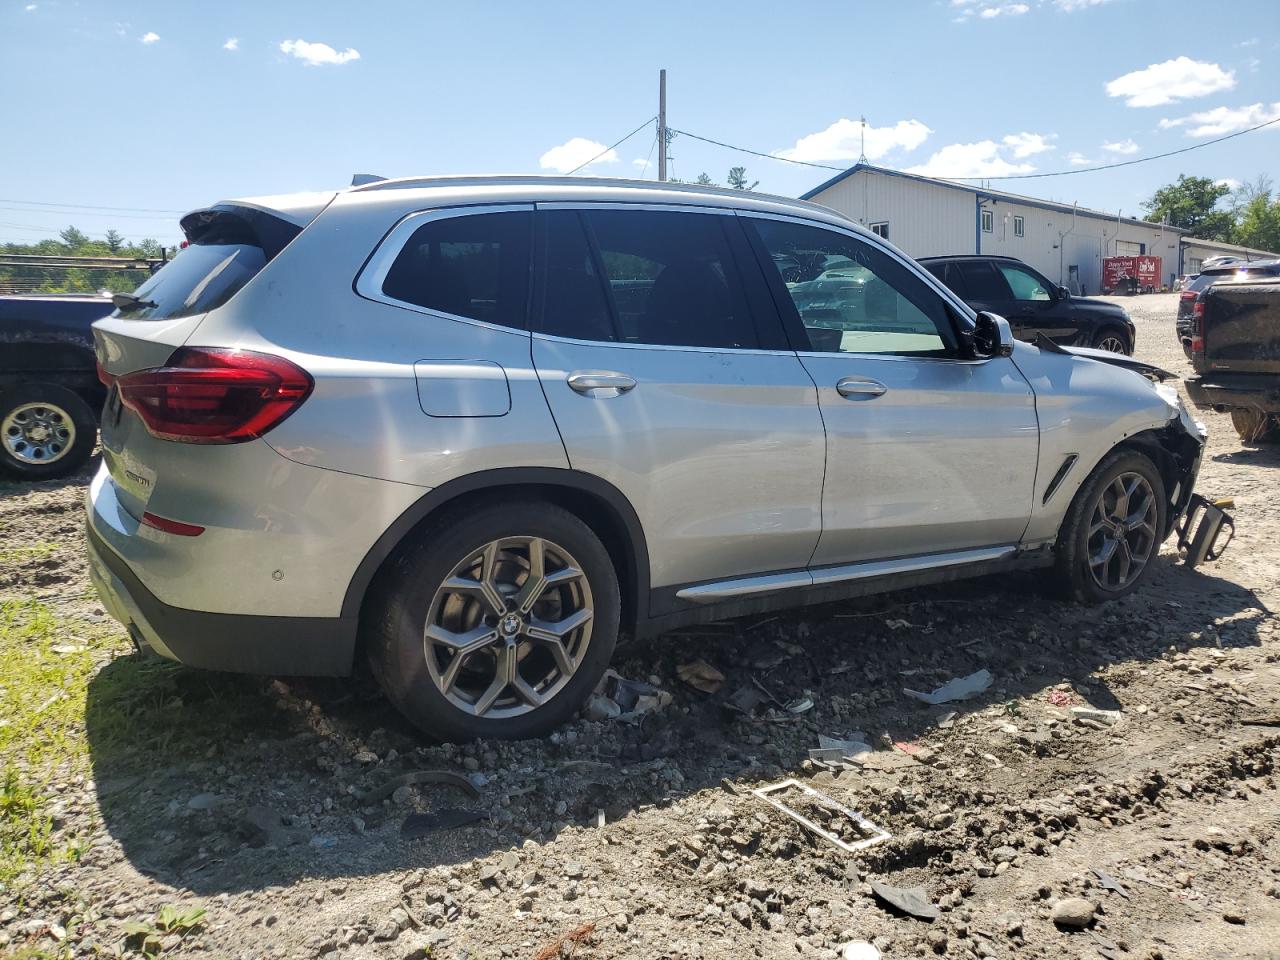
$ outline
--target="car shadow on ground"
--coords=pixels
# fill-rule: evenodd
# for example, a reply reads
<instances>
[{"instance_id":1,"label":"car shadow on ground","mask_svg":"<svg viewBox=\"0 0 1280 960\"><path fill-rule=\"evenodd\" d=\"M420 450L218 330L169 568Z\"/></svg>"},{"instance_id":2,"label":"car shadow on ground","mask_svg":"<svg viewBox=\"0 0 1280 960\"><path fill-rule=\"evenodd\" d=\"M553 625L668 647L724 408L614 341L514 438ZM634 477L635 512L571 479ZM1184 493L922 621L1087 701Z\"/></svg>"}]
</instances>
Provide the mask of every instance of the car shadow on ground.
<instances>
[{"instance_id":1,"label":"car shadow on ground","mask_svg":"<svg viewBox=\"0 0 1280 960\"><path fill-rule=\"evenodd\" d=\"M1072 703L1112 710L1127 706L1114 677L1193 647L1254 647L1265 611L1255 594L1202 568L1193 572L1164 556L1140 592L1117 603L1087 609L1049 598L1032 575L991 578L689 629L622 652L614 665L626 677L655 679L675 697L672 705L637 722L577 720L544 740L466 745L428 744L395 714L367 681L270 680L214 674L124 656L102 669L88 687L87 731L100 809L106 829L133 868L162 882L203 896L285 885L304 878L348 878L456 863L594 825L601 815L610 824L699 791L799 776L819 733L843 736L860 729L875 741L913 744L939 725L1027 697L1067 683ZM995 675L991 689L969 701L929 707L903 693L904 686L923 691L981 668ZM478 797L442 784L416 784L381 802L361 802L359 795L423 769L456 771L479 784ZM400 832L407 813L458 809L480 812L488 821L408 839ZM739 689L765 689L780 705L810 697L814 708L795 716L775 707L750 718L725 706ZM716 665L727 678L717 693L698 692L676 680L676 666L698 659ZM1018 776L1038 776L1034 762ZM983 790L1000 780L986 775Z\"/></svg>"},{"instance_id":2,"label":"car shadow on ground","mask_svg":"<svg viewBox=\"0 0 1280 960\"><path fill-rule=\"evenodd\" d=\"M1227 464L1266 467L1280 467L1280 444L1274 443L1245 446L1238 450L1227 453L1213 454L1212 459L1216 462Z\"/></svg>"}]
</instances>

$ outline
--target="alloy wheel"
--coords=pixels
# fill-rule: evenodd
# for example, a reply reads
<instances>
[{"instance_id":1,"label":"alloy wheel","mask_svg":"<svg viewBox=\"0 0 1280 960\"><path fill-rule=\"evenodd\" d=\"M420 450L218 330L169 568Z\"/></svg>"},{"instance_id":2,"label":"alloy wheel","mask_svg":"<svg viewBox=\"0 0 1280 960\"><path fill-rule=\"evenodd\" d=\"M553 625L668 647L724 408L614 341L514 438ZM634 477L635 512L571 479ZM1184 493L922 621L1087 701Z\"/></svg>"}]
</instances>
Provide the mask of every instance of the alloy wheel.
<instances>
[{"instance_id":1,"label":"alloy wheel","mask_svg":"<svg viewBox=\"0 0 1280 960\"><path fill-rule=\"evenodd\" d=\"M1149 481L1137 472L1126 472L1116 477L1100 493L1094 507L1088 529L1087 550L1090 572L1095 582L1106 591L1118 591L1136 581L1158 546L1156 524L1158 517L1158 505L1154 491Z\"/></svg>"},{"instance_id":2,"label":"alloy wheel","mask_svg":"<svg viewBox=\"0 0 1280 960\"><path fill-rule=\"evenodd\" d=\"M0 424L0 436L8 453L20 462L32 464L53 463L65 456L75 442L75 425L69 413L56 405L45 403L25 403L11 410Z\"/></svg>"},{"instance_id":3,"label":"alloy wheel","mask_svg":"<svg viewBox=\"0 0 1280 960\"><path fill-rule=\"evenodd\" d=\"M489 542L459 562L437 590L430 605L424 635L424 654L428 671L438 690L457 708L474 716L498 719L522 715L540 707L560 692L579 668L590 642L594 612L590 585L582 567L566 549L541 537L511 537Z\"/></svg>"},{"instance_id":4,"label":"alloy wheel","mask_svg":"<svg viewBox=\"0 0 1280 960\"><path fill-rule=\"evenodd\" d=\"M1098 345L1098 349L1119 354L1126 354L1126 343L1118 335L1108 335L1101 339Z\"/></svg>"}]
</instances>

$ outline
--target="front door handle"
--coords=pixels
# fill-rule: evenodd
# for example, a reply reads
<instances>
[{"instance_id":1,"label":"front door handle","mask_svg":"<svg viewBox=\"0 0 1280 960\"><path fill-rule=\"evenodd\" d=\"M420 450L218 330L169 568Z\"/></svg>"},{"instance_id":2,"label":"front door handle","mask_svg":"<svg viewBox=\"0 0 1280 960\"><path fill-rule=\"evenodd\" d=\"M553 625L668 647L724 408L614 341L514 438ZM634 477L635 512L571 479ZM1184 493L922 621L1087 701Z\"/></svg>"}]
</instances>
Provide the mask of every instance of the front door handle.
<instances>
[{"instance_id":1,"label":"front door handle","mask_svg":"<svg viewBox=\"0 0 1280 960\"><path fill-rule=\"evenodd\" d=\"M837 392L843 397L854 400L869 400L884 395L887 391L887 387L878 381L863 378L847 377L839 381L836 386Z\"/></svg>"},{"instance_id":2,"label":"front door handle","mask_svg":"<svg viewBox=\"0 0 1280 960\"><path fill-rule=\"evenodd\" d=\"M616 397L634 388L637 382L634 378L624 374L613 372L601 372L592 371L571 373L567 378L568 386L579 394L595 398Z\"/></svg>"}]
</instances>

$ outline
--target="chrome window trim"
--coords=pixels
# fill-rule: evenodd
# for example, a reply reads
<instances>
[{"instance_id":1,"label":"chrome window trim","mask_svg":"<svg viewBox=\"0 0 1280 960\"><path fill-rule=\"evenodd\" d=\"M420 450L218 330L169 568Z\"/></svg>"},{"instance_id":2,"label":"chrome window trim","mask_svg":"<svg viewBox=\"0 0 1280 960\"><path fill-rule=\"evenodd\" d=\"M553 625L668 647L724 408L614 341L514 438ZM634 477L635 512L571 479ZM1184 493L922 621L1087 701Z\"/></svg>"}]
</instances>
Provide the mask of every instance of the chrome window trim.
<instances>
[{"instance_id":1,"label":"chrome window trim","mask_svg":"<svg viewBox=\"0 0 1280 960\"><path fill-rule=\"evenodd\" d=\"M657 203L648 201L644 202L632 202L609 200L594 201L586 200L575 200L571 201L535 201L534 206L539 210L643 210L653 212L695 213L734 216L739 212L738 208L705 204Z\"/></svg>"},{"instance_id":2,"label":"chrome window trim","mask_svg":"<svg viewBox=\"0 0 1280 960\"><path fill-rule=\"evenodd\" d=\"M531 334L535 340L549 341L574 346L582 346L615 349L657 350L667 352L681 352L711 354L736 354L796 357L797 353L790 350L775 350L756 348L732 348L702 347L683 345L673 345L578 339L535 331Z\"/></svg>"},{"instance_id":3,"label":"chrome window trim","mask_svg":"<svg viewBox=\"0 0 1280 960\"><path fill-rule=\"evenodd\" d=\"M528 202L515 203L459 205L412 212L402 217L386 234L372 252L355 279L354 288L356 294L368 300L409 310L420 314L475 326L484 329L529 337L530 331L525 327L519 328L454 314L391 297L383 292L382 287L391 268L409 239L417 229L429 222L466 216L508 212L535 212L535 204ZM532 265L533 250L531 245L530 260Z\"/></svg>"}]
</instances>

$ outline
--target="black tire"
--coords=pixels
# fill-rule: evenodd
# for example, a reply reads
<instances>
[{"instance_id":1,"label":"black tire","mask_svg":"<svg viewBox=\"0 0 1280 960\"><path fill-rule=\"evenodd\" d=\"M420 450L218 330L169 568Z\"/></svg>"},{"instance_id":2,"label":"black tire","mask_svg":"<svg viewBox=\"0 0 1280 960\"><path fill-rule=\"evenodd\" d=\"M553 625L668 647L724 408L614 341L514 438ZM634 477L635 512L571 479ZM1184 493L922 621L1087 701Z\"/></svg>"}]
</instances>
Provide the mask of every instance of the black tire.
<instances>
[{"instance_id":1,"label":"black tire","mask_svg":"<svg viewBox=\"0 0 1280 960\"><path fill-rule=\"evenodd\" d=\"M1273 414L1268 414L1252 408L1246 409L1232 409L1230 413L1233 426L1242 442L1249 444L1256 444L1275 441L1280 438L1280 418Z\"/></svg>"},{"instance_id":2,"label":"black tire","mask_svg":"<svg viewBox=\"0 0 1280 960\"><path fill-rule=\"evenodd\" d=\"M59 385L43 383L25 383L0 394L0 467L7 473L27 480L46 480L66 476L80 469L93 453L97 437L97 420L89 405L76 393ZM64 446L28 443L23 432L22 418L35 415L70 428L69 442ZM36 451L43 451L40 459L35 459Z\"/></svg>"},{"instance_id":3,"label":"black tire","mask_svg":"<svg viewBox=\"0 0 1280 960\"><path fill-rule=\"evenodd\" d=\"M1132 345L1129 340L1127 333L1119 327L1106 327L1096 333L1093 342L1093 347L1097 349L1109 349L1108 342L1118 342L1124 349L1109 351L1131 356L1132 350Z\"/></svg>"},{"instance_id":4,"label":"black tire","mask_svg":"<svg viewBox=\"0 0 1280 960\"><path fill-rule=\"evenodd\" d=\"M362 638L373 674L392 703L418 728L435 739L456 742L478 739L521 739L542 736L569 719L587 698L608 666L617 640L621 605L616 571L605 547L589 526L571 512L538 499L483 503L430 520L389 562L367 604ZM437 650L424 639L429 618L440 616L435 595L457 568L493 542L534 537L568 554L585 576L573 587L554 587L553 591L585 589L592 609L585 649L566 681L539 706L515 705L526 712L511 716L479 716L456 705L444 693L431 671L444 675L437 660L429 668L427 657L438 657ZM518 636L513 639L525 653L516 661L522 669L539 655L536 642ZM487 662L492 654L495 678L504 639L467 656ZM475 599L479 613L487 609L482 599ZM509 606L520 599L506 594ZM582 633L575 633L575 642L582 643ZM499 618L489 614L497 629ZM536 605L528 618L533 623Z\"/></svg>"},{"instance_id":5,"label":"black tire","mask_svg":"<svg viewBox=\"0 0 1280 960\"><path fill-rule=\"evenodd\" d=\"M1163 480L1154 463L1142 453L1132 450L1113 450L1095 469L1077 493L1064 519L1056 547L1055 580L1068 597L1084 604L1095 604L1122 597L1133 591L1145 576L1157 554L1166 530L1167 502ZM1091 553L1090 528L1101 497L1120 477L1140 475L1149 486L1154 502L1151 542L1147 553L1132 580L1118 587L1109 587L1100 582L1089 560L1102 553ZM1107 539L1109 531L1100 531L1096 536Z\"/></svg>"}]
</instances>

